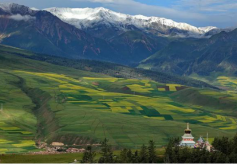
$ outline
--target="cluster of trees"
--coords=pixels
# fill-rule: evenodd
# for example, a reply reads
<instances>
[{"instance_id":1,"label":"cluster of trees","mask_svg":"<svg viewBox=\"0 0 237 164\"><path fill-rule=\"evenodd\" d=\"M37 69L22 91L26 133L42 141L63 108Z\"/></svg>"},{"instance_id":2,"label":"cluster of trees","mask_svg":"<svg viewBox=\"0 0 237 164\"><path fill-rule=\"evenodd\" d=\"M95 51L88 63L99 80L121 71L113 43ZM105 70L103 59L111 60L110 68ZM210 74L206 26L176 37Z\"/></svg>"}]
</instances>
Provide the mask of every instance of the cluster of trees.
<instances>
[{"instance_id":1,"label":"cluster of trees","mask_svg":"<svg viewBox=\"0 0 237 164\"><path fill-rule=\"evenodd\" d=\"M180 147L178 146L179 142L179 138L171 139L166 149L165 155L164 158L164 162L169 163L236 163L237 161L237 135L233 138L229 139L228 137L216 138L214 139L213 144L214 150L210 152L205 149L193 149L185 147L186 148Z\"/></svg>"},{"instance_id":2,"label":"cluster of trees","mask_svg":"<svg viewBox=\"0 0 237 164\"><path fill-rule=\"evenodd\" d=\"M234 135L236 136L230 139L228 137L216 138L215 139L212 144L214 146L215 150L216 150L222 153L222 156L226 158L226 160L224 161L231 163L237 163L237 135Z\"/></svg>"},{"instance_id":3,"label":"cluster of trees","mask_svg":"<svg viewBox=\"0 0 237 164\"><path fill-rule=\"evenodd\" d=\"M120 151L119 155L115 155L112 149L111 145L108 144L108 140L106 138L101 144L101 149L100 153L101 157L97 161L95 158L96 154L94 150L93 152L91 146L90 147L89 145L84 153L83 158L81 162L84 163L96 163L94 162L103 163L157 163L161 161L161 160L157 155L156 149L154 141L149 141L149 145L147 146L143 145L139 151L135 151L134 153L131 149L126 149L126 148Z\"/></svg>"}]
</instances>

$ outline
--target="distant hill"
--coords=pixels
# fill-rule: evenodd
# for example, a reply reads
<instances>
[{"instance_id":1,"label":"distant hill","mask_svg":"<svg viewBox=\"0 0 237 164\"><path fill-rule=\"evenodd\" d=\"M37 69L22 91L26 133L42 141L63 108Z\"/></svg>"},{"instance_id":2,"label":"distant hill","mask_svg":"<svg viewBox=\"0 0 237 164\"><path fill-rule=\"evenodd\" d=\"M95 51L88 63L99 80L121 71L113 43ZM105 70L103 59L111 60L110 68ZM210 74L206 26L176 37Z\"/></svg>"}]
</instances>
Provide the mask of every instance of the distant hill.
<instances>
[{"instance_id":1,"label":"distant hill","mask_svg":"<svg viewBox=\"0 0 237 164\"><path fill-rule=\"evenodd\" d=\"M98 73L110 76L126 78L139 79L150 79L158 82L165 83L175 83L190 86L203 88L202 87L212 88L217 89L217 88L204 82L196 80L190 78L182 77L176 75L163 73L163 72L145 70L141 69L133 68L113 63L104 62L89 60L77 60L58 57L40 54L36 54L26 51L18 49L16 49L12 47L7 47L3 45L0 45L0 52L9 53L16 56L27 59L34 59L30 61L29 60L27 65L30 63L34 62L34 60L37 60L61 66L65 66L69 68L74 68L80 70L91 72ZM1 67L7 66L7 62ZM16 65L14 66L13 64L12 68L16 67Z\"/></svg>"},{"instance_id":2,"label":"distant hill","mask_svg":"<svg viewBox=\"0 0 237 164\"><path fill-rule=\"evenodd\" d=\"M189 75L193 73L198 73L196 74L208 76L211 73L219 72L220 73L227 73L231 75L237 75L237 29L231 32L222 32L218 34L213 36L207 40L179 41L175 41L171 43L167 47L148 58L140 63L139 68L142 68L170 72L181 75Z\"/></svg>"}]
</instances>

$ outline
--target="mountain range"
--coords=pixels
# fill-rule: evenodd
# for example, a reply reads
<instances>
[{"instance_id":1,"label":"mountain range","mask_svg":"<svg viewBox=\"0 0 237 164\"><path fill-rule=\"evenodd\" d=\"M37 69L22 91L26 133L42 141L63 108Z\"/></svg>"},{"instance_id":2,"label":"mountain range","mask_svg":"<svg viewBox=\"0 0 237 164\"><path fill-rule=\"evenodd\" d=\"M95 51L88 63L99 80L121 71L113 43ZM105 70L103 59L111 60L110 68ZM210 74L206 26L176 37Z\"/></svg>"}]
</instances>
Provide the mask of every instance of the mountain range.
<instances>
[{"instance_id":1,"label":"mountain range","mask_svg":"<svg viewBox=\"0 0 237 164\"><path fill-rule=\"evenodd\" d=\"M111 46L106 43L106 41L91 36L85 32L65 23L55 16L50 13L46 11L38 11L32 10L28 7L15 4L11 4L4 7L0 11L1 16L0 23L1 43L29 50L36 52L49 54L58 56L62 56L70 58L89 58L105 60L110 60L110 55L112 51L115 59L119 61L116 57L116 53Z\"/></svg>"},{"instance_id":2,"label":"mountain range","mask_svg":"<svg viewBox=\"0 0 237 164\"><path fill-rule=\"evenodd\" d=\"M16 4L0 4L0 39L1 43L33 51L38 53L42 53L76 59L90 59L107 61L130 65L129 64L137 63L153 54L168 45L169 41L167 38L150 35L138 29L124 32L109 40L95 36L93 34L69 24L63 21L48 11L31 9L25 6ZM106 26L103 31L110 31ZM114 35L113 29L111 31Z\"/></svg>"},{"instance_id":3,"label":"mountain range","mask_svg":"<svg viewBox=\"0 0 237 164\"><path fill-rule=\"evenodd\" d=\"M165 71L181 75L189 75L193 73L197 73L201 75L207 75L213 72L236 72L236 63L234 59L236 54L235 48L236 42L236 30L230 29L220 29L216 27L197 27L184 23L178 23L168 19L156 17L148 17L140 15L135 16L119 13L103 8L77 8L73 9L69 8L52 8L41 10L30 8L26 6L11 3L13 4L0 4L0 43L32 51L38 53L73 59L88 59L104 61L132 66L137 66L141 68L156 70Z\"/></svg>"}]
</instances>

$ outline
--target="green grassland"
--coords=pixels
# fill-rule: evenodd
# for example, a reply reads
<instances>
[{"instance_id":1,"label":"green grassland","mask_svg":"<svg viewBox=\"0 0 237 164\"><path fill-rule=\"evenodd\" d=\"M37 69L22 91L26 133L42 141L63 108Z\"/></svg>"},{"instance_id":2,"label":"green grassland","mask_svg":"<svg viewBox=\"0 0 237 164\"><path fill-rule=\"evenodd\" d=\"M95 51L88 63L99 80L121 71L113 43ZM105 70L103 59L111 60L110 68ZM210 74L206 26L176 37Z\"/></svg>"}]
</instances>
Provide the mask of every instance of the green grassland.
<instances>
[{"instance_id":1,"label":"green grassland","mask_svg":"<svg viewBox=\"0 0 237 164\"><path fill-rule=\"evenodd\" d=\"M236 106L235 99L237 95L217 90L203 89L194 88L177 84L167 84L145 79L144 80L134 79L117 78L97 73L94 73L33 60L14 55L10 52L6 53L0 53L0 86L1 90L0 97L0 102L4 107L0 117L0 153L20 153L36 151L35 142L44 141L49 143L54 142L62 142L68 145L75 145L82 146L88 144L94 144L98 143L105 138L109 139L111 144L117 149L125 147L136 149L151 139L155 141L158 147L164 146L170 137L178 137L183 135L183 131L186 127L186 122L190 122L194 137L205 136L209 133L210 138L221 136L233 136L236 132L236 119L237 115L233 114ZM221 100L220 97L226 97L225 101ZM200 104L200 100L204 99L203 104Z\"/></svg>"}]
</instances>

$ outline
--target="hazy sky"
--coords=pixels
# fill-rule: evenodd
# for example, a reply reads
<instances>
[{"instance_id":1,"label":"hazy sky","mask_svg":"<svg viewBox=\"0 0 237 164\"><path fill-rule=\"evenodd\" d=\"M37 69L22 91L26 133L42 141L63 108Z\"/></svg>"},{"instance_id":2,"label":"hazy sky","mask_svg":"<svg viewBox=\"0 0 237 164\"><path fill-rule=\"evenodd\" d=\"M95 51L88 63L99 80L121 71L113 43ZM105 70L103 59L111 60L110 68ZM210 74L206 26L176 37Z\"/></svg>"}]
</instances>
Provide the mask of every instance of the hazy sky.
<instances>
[{"instance_id":1,"label":"hazy sky","mask_svg":"<svg viewBox=\"0 0 237 164\"><path fill-rule=\"evenodd\" d=\"M148 16L155 16L168 18L180 22L185 22L199 27L204 26L209 26L228 27L237 26L237 0L1 0L0 3L8 2L12 2L29 6L34 7L39 9L53 7L73 7L77 8L92 7L103 7L108 8L117 12L135 15L136 14L140 14Z\"/></svg>"}]
</instances>

